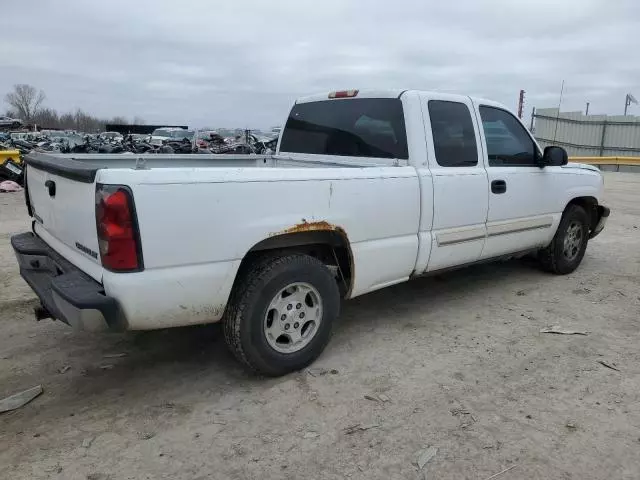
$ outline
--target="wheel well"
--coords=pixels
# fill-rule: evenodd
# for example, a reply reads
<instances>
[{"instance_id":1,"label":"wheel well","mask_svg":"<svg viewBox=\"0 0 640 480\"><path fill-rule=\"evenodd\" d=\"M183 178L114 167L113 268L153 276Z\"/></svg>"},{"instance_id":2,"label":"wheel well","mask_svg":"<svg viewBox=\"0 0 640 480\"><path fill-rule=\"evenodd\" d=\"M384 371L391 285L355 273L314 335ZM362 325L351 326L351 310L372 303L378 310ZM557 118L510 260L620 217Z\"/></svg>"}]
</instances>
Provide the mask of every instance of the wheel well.
<instances>
[{"instance_id":1,"label":"wheel well","mask_svg":"<svg viewBox=\"0 0 640 480\"><path fill-rule=\"evenodd\" d=\"M573 199L567 204L567 208L571 205L577 205L583 208L589 216L590 220L590 230L595 229L598 221L598 202L595 197L587 196L582 197L577 197Z\"/></svg>"},{"instance_id":2,"label":"wheel well","mask_svg":"<svg viewBox=\"0 0 640 480\"><path fill-rule=\"evenodd\" d=\"M341 229L327 230L306 231L276 235L263 240L252 247L242 260L236 278L236 282L253 264L267 256L273 256L291 253L302 253L316 258L331 268L336 278L342 296L347 297L352 289L354 277L353 258L348 239Z\"/></svg>"}]
</instances>

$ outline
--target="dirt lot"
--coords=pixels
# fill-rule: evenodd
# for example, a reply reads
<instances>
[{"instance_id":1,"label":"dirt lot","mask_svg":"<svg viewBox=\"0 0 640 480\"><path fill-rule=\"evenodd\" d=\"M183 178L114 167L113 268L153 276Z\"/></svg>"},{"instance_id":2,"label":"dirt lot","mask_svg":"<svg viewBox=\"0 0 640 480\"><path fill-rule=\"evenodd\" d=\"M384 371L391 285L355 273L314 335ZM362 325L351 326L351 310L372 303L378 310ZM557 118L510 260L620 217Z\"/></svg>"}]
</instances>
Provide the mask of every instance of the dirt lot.
<instances>
[{"instance_id":1,"label":"dirt lot","mask_svg":"<svg viewBox=\"0 0 640 480\"><path fill-rule=\"evenodd\" d=\"M0 398L41 383L45 393L20 410L0 415L0 477L12 480L38 478L71 479L299 479L404 479L423 478L413 463L417 452L431 445L439 450L425 468L429 479L483 479L515 465L498 479L639 479L640 467L640 175L607 173L605 198L613 211L608 227L589 247L579 271L563 278L548 275L521 261L487 265L400 285L346 303L331 344L315 365L311 373L302 372L278 379L259 379L246 374L226 351L219 326L94 336L48 320L37 323L32 319L33 295L18 276L8 236L29 226L21 194L0 194ZM539 330L552 324L590 332L588 336L543 334ZM344 428L359 423L368 428L348 434ZM605 368L600 360L620 370Z\"/></svg>"}]
</instances>

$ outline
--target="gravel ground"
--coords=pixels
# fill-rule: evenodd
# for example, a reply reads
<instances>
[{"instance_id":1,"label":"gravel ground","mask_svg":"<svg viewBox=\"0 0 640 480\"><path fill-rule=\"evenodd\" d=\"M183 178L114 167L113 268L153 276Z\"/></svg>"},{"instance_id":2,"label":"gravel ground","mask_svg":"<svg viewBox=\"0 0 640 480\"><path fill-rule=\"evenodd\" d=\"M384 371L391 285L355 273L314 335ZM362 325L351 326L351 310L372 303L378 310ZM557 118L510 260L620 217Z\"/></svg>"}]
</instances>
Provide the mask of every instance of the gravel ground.
<instances>
[{"instance_id":1,"label":"gravel ground","mask_svg":"<svg viewBox=\"0 0 640 480\"><path fill-rule=\"evenodd\" d=\"M28 220L20 193L0 195L0 398L41 383L45 393L18 411L0 414L0 478L13 479L281 479L420 479L427 471L429 479L485 479L514 465L498 479L640 479L640 174L606 173L606 201L613 211L606 230L590 243L582 266L572 275L561 277L544 274L526 262L518 261L485 265L392 287L346 303L331 343L311 370L276 379L258 379L245 373L226 350L219 325L136 333L99 335L74 331L60 322L32 320L33 294L19 277L9 242L10 234L28 229ZM539 330L551 325L591 332L586 336L543 334ZM415 465L416 454L432 445L438 451L420 473Z\"/></svg>"}]
</instances>

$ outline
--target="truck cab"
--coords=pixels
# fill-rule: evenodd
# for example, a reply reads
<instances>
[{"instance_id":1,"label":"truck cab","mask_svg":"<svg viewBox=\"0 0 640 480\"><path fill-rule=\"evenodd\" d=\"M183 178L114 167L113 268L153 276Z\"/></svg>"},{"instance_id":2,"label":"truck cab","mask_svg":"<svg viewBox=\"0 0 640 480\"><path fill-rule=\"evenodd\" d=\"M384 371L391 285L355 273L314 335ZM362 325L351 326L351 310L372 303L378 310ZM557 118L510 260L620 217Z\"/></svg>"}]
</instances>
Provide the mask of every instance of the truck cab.
<instances>
[{"instance_id":1,"label":"truck cab","mask_svg":"<svg viewBox=\"0 0 640 480\"><path fill-rule=\"evenodd\" d=\"M328 160L337 156L354 160L368 159L399 167L408 166L415 168L420 190L418 242L420 250L413 269L414 275L546 246L554 236L565 208L572 202L580 205L589 214L591 233L595 231L604 212L598 203L604 182L597 168L587 165L567 164L566 152L557 146L543 152L523 123L504 106L493 101L459 95L420 91L367 91L349 90L299 99L293 107L278 147L278 154L294 158Z\"/></svg>"}]
</instances>

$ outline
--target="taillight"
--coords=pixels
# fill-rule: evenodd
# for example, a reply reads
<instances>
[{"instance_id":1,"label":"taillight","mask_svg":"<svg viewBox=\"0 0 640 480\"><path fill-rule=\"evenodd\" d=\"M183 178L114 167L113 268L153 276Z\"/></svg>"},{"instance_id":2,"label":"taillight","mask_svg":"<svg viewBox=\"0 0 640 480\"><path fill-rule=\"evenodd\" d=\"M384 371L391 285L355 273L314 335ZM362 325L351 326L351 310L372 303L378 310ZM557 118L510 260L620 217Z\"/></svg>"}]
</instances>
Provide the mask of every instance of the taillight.
<instances>
[{"instance_id":1,"label":"taillight","mask_svg":"<svg viewBox=\"0 0 640 480\"><path fill-rule=\"evenodd\" d=\"M132 194L128 187L115 185L104 185L98 184L96 191L96 220L100 252L102 265L109 270L121 272L126 271L137 271L143 268L141 247L137 222Z\"/></svg>"},{"instance_id":2,"label":"taillight","mask_svg":"<svg viewBox=\"0 0 640 480\"><path fill-rule=\"evenodd\" d=\"M356 90L350 90L338 91L329 93L329 94L328 98L333 99L345 98L349 98L356 97L359 91L360 90L354 89Z\"/></svg>"}]
</instances>

